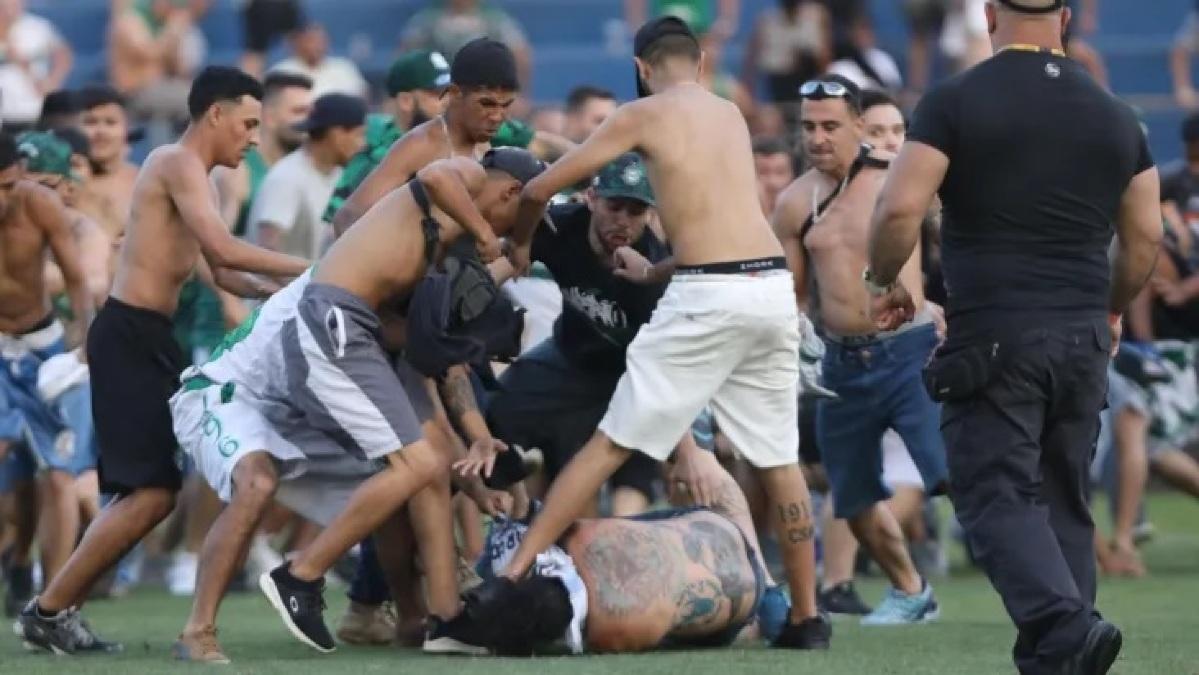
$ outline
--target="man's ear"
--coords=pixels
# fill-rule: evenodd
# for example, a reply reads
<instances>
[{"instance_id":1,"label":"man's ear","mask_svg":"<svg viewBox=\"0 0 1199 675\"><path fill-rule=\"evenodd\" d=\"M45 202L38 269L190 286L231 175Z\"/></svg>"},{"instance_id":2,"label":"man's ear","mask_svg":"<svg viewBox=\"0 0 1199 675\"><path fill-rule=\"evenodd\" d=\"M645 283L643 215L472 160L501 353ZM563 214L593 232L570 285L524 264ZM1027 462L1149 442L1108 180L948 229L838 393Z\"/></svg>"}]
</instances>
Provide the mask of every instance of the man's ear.
<instances>
[{"instance_id":1,"label":"man's ear","mask_svg":"<svg viewBox=\"0 0 1199 675\"><path fill-rule=\"evenodd\" d=\"M1065 36L1070 22L1073 18L1072 10L1067 6L1062 10L1061 31L1061 35Z\"/></svg>"},{"instance_id":2,"label":"man's ear","mask_svg":"<svg viewBox=\"0 0 1199 675\"><path fill-rule=\"evenodd\" d=\"M984 9L987 25L988 34L993 35L997 28L996 8L990 3L985 3Z\"/></svg>"},{"instance_id":3,"label":"man's ear","mask_svg":"<svg viewBox=\"0 0 1199 675\"><path fill-rule=\"evenodd\" d=\"M521 182L514 179L509 184L503 194L506 201L510 199L519 199L523 190L523 185Z\"/></svg>"},{"instance_id":4,"label":"man's ear","mask_svg":"<svg viewBox=\"0 0 1199 675\"><path fill-rule=\"evenodd\" d=\"M587 205L588 209L594 211L595 205L598 198L595 191L594 187L588 187L583 193L583 202Z\"/></svg>"},{"instance_id":5,"label":"man's ear","mask_svg":"<svg viewBox=\"0 0 1199 675\"><path fill-rule=\"evenodd\" d=\"M635 65L639 76L642 81L648 83L649 73L650 75L650 69L647 63L638 57L634 57Z\"/></svg>"}]
</instances>

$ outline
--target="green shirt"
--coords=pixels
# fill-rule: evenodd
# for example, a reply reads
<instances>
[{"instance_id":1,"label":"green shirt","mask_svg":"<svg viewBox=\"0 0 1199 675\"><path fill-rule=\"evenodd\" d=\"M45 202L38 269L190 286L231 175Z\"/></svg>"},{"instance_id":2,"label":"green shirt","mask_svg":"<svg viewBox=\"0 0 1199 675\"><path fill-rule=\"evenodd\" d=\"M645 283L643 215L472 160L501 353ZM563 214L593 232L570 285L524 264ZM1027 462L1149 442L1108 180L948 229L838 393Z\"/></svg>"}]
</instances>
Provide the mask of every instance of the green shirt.
<instances>
[{"instance_id":1,"label":"green shirt","mask_svg":"<svg viewBox=\"0 0 1199 675\"><path fill-rule=\"evenodd\" d=\"M391 116L382 114L372 114L367 117L365 147L347 163L337 183L332 196L322 218L324 222L332 222L335 214L364 180L382 161L393 144L402 137L404 130L399 127Z\"/></svg>"},{"instance_id":2,"label":"green shirt","mask_svg":"<svg viewBox=\"0 0 1199 675\"><path fill-rule=\"evenodd\" d=\"M715 4L717 0L654 0L651 4L651 18L668 15L677 17L687 23L694 33L702 35L708 32L716 20Z\"/></svg>"},{"instance_id":3,"label":"green shirt","mask_svg":"<svg viewBox=\"0 0 1199 675\"><path fill-rule=\"evenodd\" d=\"M244 237L248 226L248 219L252 204L261 185L270 168L263 157L256 148L251 148L244 157L244 162L249 173L250 189L246 199L242 202L232 233L238 237Z\"/></svg>"}]
</instances>

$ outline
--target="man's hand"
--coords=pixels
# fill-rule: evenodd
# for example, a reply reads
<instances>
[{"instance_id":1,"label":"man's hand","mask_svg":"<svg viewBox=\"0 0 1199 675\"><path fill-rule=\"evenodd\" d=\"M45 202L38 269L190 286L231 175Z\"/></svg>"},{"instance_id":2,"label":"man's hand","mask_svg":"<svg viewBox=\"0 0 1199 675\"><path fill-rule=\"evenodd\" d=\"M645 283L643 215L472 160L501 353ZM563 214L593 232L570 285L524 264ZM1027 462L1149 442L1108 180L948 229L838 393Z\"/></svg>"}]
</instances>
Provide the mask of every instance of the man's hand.
<instances>
[{"instance_id":1,"label":"man's hand","mask_svg":"<svg viewBox=\"0 0 1199 675\"><path fill-rule=\"evenodd\" d=\"M493 490L486 487L481 480L475 480L476 485L467 491L468 496L472 499L483 513L494 518L500 515L510 515L513 508L513 497L505 491Z\"/></svg>"},{"instance_id":2,"label":"man's hand","mask_svg":"<svg viewBox=\"0 0 1199 675\"><path fill-rule=\"evenodd\" d=\"M1123 319L1122 315L1114 314L1110 314L1108 321L1111 338L1111 345L1110 356L1114 358L1119 350L1122 333Z\"/></svg>"},{"instance_id":3,"label":"man's hand","mask_svg":"<svg viewBox=\"0 0 1199 675\"><path fill-rule=\"evenodd\" d=\"M651 282L650 273L654 266L642 255L630 246L621 246L614 251L613 258L613 275L631 282L640 284Z\"/></svg>"},{"instance_id":4,"label":"man's hand","mask_svg":"<svg viewBox=\"0 0 1199 675\"><path fill-rule=\"evenodd\" d=\"M492 233L489 232L476 240L476 248L480 258L485 263L489 263L499 258L504 253L501 241Z\"/></svg>"},{"instance_id":5,"label":"man's hand","mask_svg":"<svg viewBox=\"0 0 1199 675\"><path fill-rule=\"evenodd\" d=\"M466 458L453 463L453 469L457 471L463 476L477 476L482 472L483 477L490 477L495 463L497 454L507 450L508 446L498 439L487 437L479 440L471 445Z\"/></svg>"},{"instance_id":6,"label":"man's hand","mask_svg":"<svg viewBox=\"0 0 1199 675\"><path fill-rule=\"evenodd\" d=\"M896 280L892 288L886 294L871 297L870 317L879 330L893 330L914 318L915 312L914 302L909 292L900 281Z\"/></svg>"},{"instance_id":7,"label":"man's hand","mask_svg":"<svg viewBox=\"0 0 1199 675\"><path fill-rule=\"evenodd\" d=\"M823 386L823 373L822 364L826 349L823 339L817 334L814 325L806 315L801 313L799 317L800 346L799 351L799 369L800 393L802 397L813 399L824 398L835 399L839 396L833 391Z\"/></svg>"},{"instance_id":8,"label":"man's hand","mask_svg":"<svg viewBox=\"0 0 1199 675\"><path fill-rule=\"evenodd\" d=\"M676 454L674 463L667 478L672 492L686 496L697 506L710 507L716 498L719 486L724 473L713 453L705 451L694 446L691 450L680 449Z\"/></svg>"},{"instance_id":9,"label":"man's hand","mask_svg":"<svg viewBox=\"0 0 1199 675\"><path fill-rule=\"evenodd\" d=\"M1155 294L1167 305L1173 307L1177 307L1187 302L1189 299L1181 283L1170 281L1158 275L1151 277L1148 283Z\"/></svg>"},{"instance_id":10,"label":"man's hand","mask_svg":"<svg viewBox=\"0 0 1199 675\"><path fill-rule=\"evenodd\" d=\"M531 245L522 245L512 244L507 251L507 257L514 270L514 276L523 276L527 273L531 263Z\"/></svg>"},{"instance_id":11,"label":"man's hand","mask_svg":"<svg viewBox=\"0 0 1199 675\"><path fill-rule=\"evenodd\" d=\"M926 300L925 306L929 309L938 339L943 342L947 335L947 325L944 308L939 304Z\"/></svg>"}]
</instances>

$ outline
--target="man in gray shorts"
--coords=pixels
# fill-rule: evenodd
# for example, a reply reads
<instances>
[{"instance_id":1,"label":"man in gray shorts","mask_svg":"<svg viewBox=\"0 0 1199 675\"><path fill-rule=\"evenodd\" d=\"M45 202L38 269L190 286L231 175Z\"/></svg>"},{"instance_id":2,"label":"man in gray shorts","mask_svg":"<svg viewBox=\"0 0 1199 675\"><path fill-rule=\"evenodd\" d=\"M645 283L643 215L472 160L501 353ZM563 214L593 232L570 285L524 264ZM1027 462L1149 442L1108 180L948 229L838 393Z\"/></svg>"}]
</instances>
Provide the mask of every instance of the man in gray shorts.
<instances>
[{"instance_id":1,"label":"man in gray shorts","mask_svg":"<svg viewBox=\"0 0 1199 675\"><path fill-rule=\"evenodd\" d=\"M496 234L505 232L513 220L521 187L544 167L524 150L504 149L489 152L481 162L459 157L430 164L405 186L391 192L344 233L313 269L275 296L231 335L208 363L184 373L184 386L172 402L177 437L221 496L231 502L210 533L203 551L195 606L176 652L192 660L223 661L213 627L219 599L236 563L281 478L291 479L279 487L280 498L328 527L290 563L261 576L260 585L296 639L326 653L335 647L321 616L322 576L337 558L384 523L405 501L411 505L414 532L429 574L430 629L425 646L428 651L448 651L458 646L450 634L458 607L448 495L448 462L440 448L451 447L448 439L434 437L438 424L422 424L436 413L421 376L387 356L391 341L380 325L379 312L404 305L409 334L424 328L427 267L441 261L447 245L469 231L485 261L500 254Z\"/></svg>"}]
</instances>

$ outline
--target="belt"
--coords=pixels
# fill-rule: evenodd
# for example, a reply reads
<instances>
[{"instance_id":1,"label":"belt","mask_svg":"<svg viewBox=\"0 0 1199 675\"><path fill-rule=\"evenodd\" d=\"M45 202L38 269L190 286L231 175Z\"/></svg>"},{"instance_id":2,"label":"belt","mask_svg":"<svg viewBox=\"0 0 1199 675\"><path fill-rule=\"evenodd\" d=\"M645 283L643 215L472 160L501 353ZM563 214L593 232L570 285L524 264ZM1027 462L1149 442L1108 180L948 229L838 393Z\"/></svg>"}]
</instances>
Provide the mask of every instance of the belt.
<instances>
[{"instance_id":1,"label":"belt","mask_svg":"<svg viewBox=\"0 0 1199 675\"><path fill-rule=\"evenodd\" d=\"M829 342L845 347L853 348L865 346L886 340L903 334L909 331L932 323L933 319L931 311L926 307L910 321L893 330L879 332L861 335L851 335L845 336L826 331L823 337Z\"/></svg>"},{"instance_id":2,"label":"belt","mask_svg":"<svg viewBox=\"0 0 1199 675\"><path fill-rule=\"evenodd\" d=\"M674 275L693 275L716 274L720 275L739 274L752 274L775 270L788 270L785 257L770 257L754 259L711 263L699 265L685 265L675 266Z\"/></svg>"}]
</instances>

